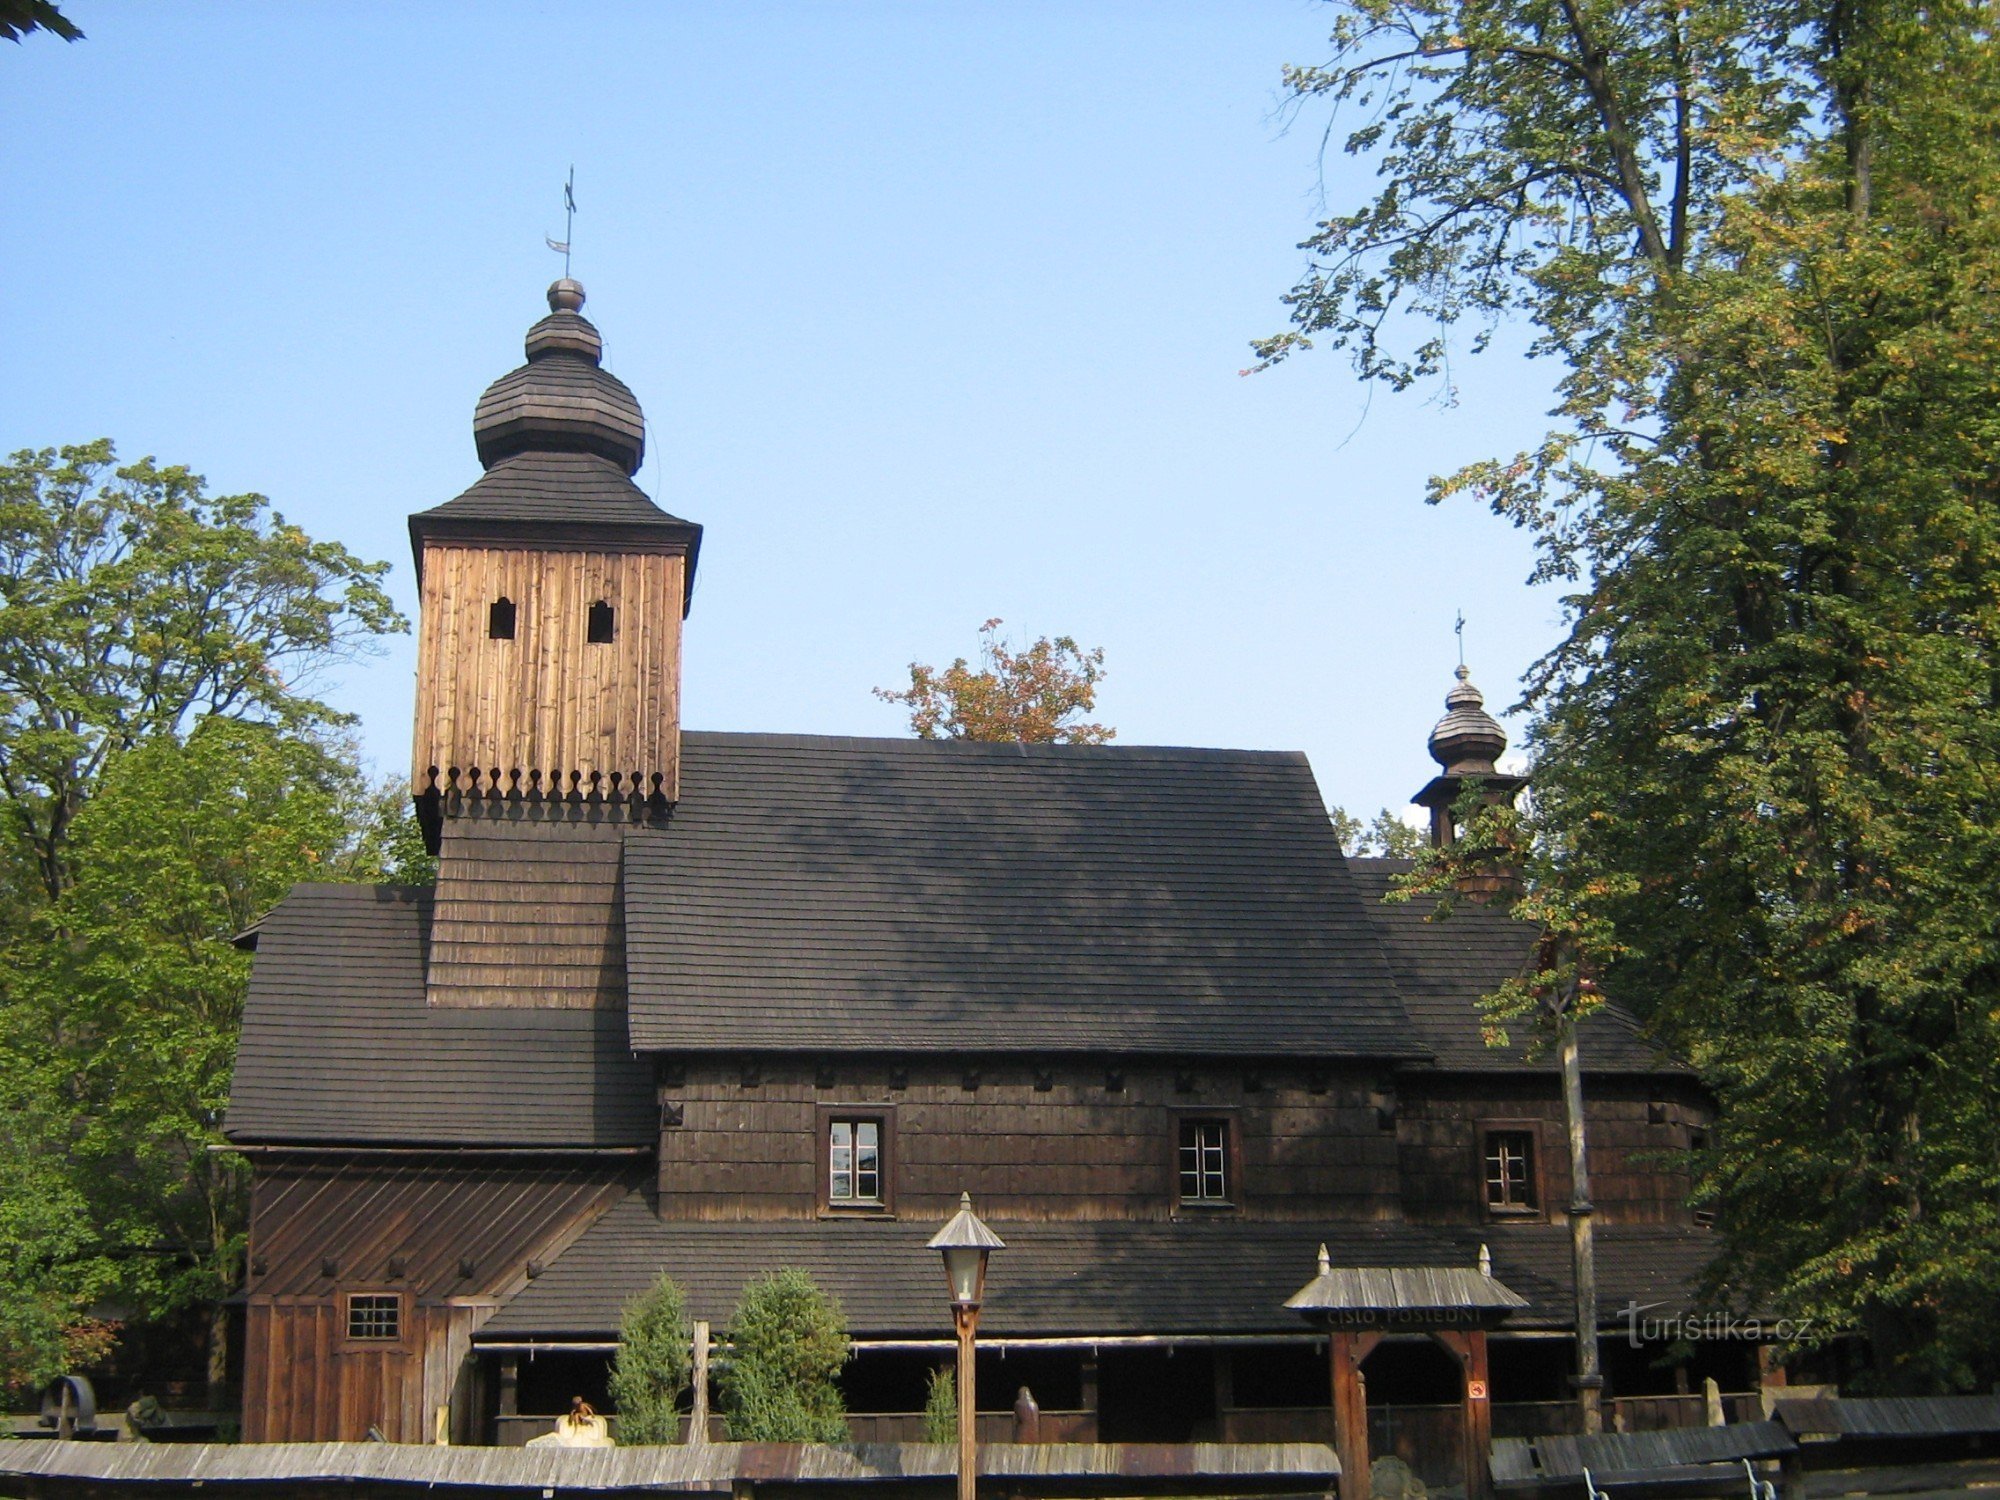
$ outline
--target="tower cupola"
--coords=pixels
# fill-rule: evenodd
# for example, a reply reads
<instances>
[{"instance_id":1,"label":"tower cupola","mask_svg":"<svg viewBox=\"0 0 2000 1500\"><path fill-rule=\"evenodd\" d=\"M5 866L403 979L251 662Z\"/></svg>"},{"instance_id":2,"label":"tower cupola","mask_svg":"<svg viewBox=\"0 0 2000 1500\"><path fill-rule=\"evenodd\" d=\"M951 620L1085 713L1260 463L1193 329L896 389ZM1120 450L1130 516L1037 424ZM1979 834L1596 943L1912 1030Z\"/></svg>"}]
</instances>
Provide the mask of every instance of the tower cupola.
<instances>
[{"instance_id":1,"label":"tower cupola","mask_svg":"<svg viewBox=\"0 0 2000 1500\"><path fill-rule=\"evenodd\" d=\"M1455 669L1456 685L1446 694L1446 714L1430 731L1428 751L1449 776L1495 775L1497 758L1506 750L1507 738L1503 728L1484 708L1483 693L1469 681L1469 670L1463 663Z\"/></svg>"},{"instance_id":2,"label":"tower cupola","mask_svg":"<svg viewBox=\"0 0 2000 1500\"><path fill-rule=\"evenodd\" d=\"M1527 782L1527 777L1502 773L1496 763L1509 744L1504 729L1485 709L1483 693L1470 682L1469 670L1462 662L1455 670L1456 681L1445 697L1446 712L1429 733L1428 751L1442 769L1411 801L1431 811L1431 841L1436 848L1452 844L1458 835L1453 809L1468 782L1476 783L1487 802L1511 802Z\"/></svg>"},{"instance_id":3,"label":"tower cupola","mask_svg":"<svg viewBox=\"0 0 2000 1500\"><path fill-rule=\"evenodd\" d=\"M586 297L580 283L565 277L548 288L550 314L531 327L525 340L526 363L496 380L482 395L475 410L474 435L479 460L487 468L520 453L572 451L599 455L619 465L626 476L636 474L644 457L644 416L634 395L624 383L601 367L602 341L596 327L580 313Z\"/></svg>"}]
</instances>

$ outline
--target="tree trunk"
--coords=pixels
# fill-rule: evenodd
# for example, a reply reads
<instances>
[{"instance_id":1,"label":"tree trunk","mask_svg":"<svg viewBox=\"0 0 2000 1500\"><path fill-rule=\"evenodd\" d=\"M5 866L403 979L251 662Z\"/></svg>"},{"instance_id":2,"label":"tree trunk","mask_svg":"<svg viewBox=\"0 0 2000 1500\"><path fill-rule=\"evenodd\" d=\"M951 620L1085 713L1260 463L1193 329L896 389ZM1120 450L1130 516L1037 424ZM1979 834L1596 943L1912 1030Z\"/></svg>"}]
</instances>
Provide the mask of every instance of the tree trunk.
<instances>
[{"instance_id":1,"label":"tree trunk","mask_svg":"<svg viewBox=\"0 0 2000 1500\"><path fill-rule=\"evenodd\" d=\"M1578 1401L1583 1433L1594 1434L1602 1432L1602 1380L1597 1335L1597 1299L1587 1145L1581 1073L1572 998L1558 1018L1558 1045L1572 1184L1568 1211L1571 1227Z\"/></svg>"}]
</instances>

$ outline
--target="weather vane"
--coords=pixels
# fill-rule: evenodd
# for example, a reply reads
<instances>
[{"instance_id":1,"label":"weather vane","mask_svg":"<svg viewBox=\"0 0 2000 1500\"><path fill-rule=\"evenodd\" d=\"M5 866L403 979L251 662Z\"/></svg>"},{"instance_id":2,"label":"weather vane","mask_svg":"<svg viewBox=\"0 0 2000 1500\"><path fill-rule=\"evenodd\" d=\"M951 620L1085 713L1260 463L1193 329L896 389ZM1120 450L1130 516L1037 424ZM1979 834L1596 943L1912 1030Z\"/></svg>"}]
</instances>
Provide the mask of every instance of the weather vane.
<instances>
[{"instance_id":1,"label":"weather vane","mask_svg":"<svg viewBox=\"0 0 2000 1500\"><path fill-rule=\"evenodd\" d=\"M1457 638L1458 654L1459 659L1458 664L1462 668L1465 664L1464 641L1464 631L1466 622L1462 611L1458 611L1455 618L1454 631Z\"/></svg>"},{"instance_id":2,"label":"weather vane","mask_svg":"<svg viewBox=\"0 0 2000 1500\"><path fill-rule=\"evenodd\" d=\"M570 272L571 239L573 232L573 221L576 210L574 195L574 168L572 164L569 171L564 190L566 218L565 235L561 241L545 235L548 247L564 256L564 277L568 279Z\"/></svg>"}]
</instances>

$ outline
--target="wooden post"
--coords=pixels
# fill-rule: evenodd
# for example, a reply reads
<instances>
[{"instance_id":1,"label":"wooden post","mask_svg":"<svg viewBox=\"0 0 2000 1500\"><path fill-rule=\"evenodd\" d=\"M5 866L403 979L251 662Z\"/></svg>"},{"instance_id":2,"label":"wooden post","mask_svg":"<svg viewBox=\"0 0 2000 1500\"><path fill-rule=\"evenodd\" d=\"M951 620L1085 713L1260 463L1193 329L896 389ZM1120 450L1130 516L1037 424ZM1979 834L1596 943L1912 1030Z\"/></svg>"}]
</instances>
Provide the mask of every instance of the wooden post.
<instances>
[{"instance_id":1,"label":"wooden post","mask_svg":"<svg viewBox=\"0 0 2000 1500\"><path fill-rule=\"evenodd\" d=\"M1380 1340L1381 1334L1334 1331L1329 1336L1331 1394L1336 1436L1336 1449L1341 1467L1340 1500L1369 1500L1371 1489L1365 1377L1359 1367Z\"/></svg>"},{"instance_id":2,"label":"wooden post","mask_svg":"<svg viewBox=\"0 0 2000 1500\"><path fill-rule=\"evenodd\" d=\"M692 1397L690 1423L687 1440L690 1445L702 1445L708 1442L709 1400L710 1322L697 1319L693 1324L692 1357Z\"/></svg>"},{"instance_id":3,"label":"wooden post","mask_svg":"<svg viewBox=\"0 0 2000 1500\"><path fill-rule=\"evenodd\" d=\"M1210 1351L1214 1400L1216 1413L1215 1440L1219 1442L1233 1441L1230 1415L1235 1405L1233 1382L1233 1352L1228 1346L1212 1346Z\"/></svg>"},{"instance_id":4,"label":"wooden post","mask_svg":"<svg viewBox=\"0 0 2000 1500\"><path fill-rule=\"evenodd\" d=\"M1099 1410L1099 1363L1096 1349L1084 1351L1079 1360L1080 1403L1082 1410L1088 1414L1090 1425L1088 1441L1100 1441L1101 1420Z\"/></svg>"},{"instance_id":5,"label":"wooden post","mask_svg":"<svg viewBox=\"0 0 2000 1500\"><path fill-rule=\"evenodd\" d=\"M1603 1431L1602 1400L1603 1380L1598 1346L1597 1301L1592 1216L1583 1094L1574 1011L1578 996L1573 988L1558 1019L1558 1044L1571 1173L1571 1196L1568 1211L1571 1228L1577 1374L1576 1383L1582 1431L1587 1435Z\"/></svg>"},{"instance_id":6,"label":"wooden post","mask_svg":"<svg viewBox=\"0 0 2000 1500\"><path fill-rule=\"evenodd\" d=\"M497 1411L499 1416L506 1417L518 1415L519 1354L507 1353L501 1356Z\"/></svg>"},{"instance_id":7,"label":"wooden post","mask_svg":"<svg viewBox=\"0 0 2000 1500\"><path fill-rule=\"evenodd\" d=\"M975 1341L978 1306L954 1305L957 1338L958 1460L958 1500L976 1500L976 1394Z\"/></svg>"},{"instance_id":8,"label":"wooden post","mask_svg":"<svg viewBox=\"0 0 2000 1500\"><path fill-rule=\"evenodd\" d=\"M1434 1330L1432 1336L1460 1365L1462 1380L1462 1469L1467 1500L1493 1500L1489 1459L1492 1439L1490 1385L1487 1330L1474 1329L1466 1331Z\"/></svg>"}]
</instances>

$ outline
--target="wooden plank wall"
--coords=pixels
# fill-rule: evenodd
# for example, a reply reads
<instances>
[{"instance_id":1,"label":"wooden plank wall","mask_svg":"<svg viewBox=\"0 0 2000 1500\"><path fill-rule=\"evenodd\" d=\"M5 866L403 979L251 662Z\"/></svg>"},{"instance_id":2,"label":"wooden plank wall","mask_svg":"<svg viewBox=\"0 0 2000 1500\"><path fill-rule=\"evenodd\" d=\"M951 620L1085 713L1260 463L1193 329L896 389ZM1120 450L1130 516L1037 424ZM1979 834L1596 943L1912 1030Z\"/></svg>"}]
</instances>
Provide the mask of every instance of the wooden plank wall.
<instances>
[{"instance_id":1,"label":"wooden plank wall","mask_svg":"<svg viewBox=\"0 0 2000 1500\"><path fill-rule=\"evenodd\" d=\"M678 704L685 557L676 551L576 551L558 546L461 545L431 542L424 550L412 787L419 792L447 783L455 767L460 789L518 788L571 791L610 790L615 775L621 792L677 796ZM586 642L587 611L599 599L614 608L616 629L611 644ZM488 608L503 596L516 606L514 638L488 639Z\"/></svg>"},{"instance_id":2,"label":"wooden plank wall","mask_svg":"<svg viewBox=\"0 0 2000 1500\"><path fill-rule=\"evenodd\" d=\"M392 1441L429 1442L437 1408L449 1402L474 1329L528 1279L528 1262L552 1259L632 1187L631 1168L624 1159L458 1159L446 1154L392 1157L356 1155L296 1159L260 1168L252 1191L243 1436L249 1442L361 1440L373 1425ZM396 1290L408 1293L410 1332L399 1348L370 1348L348 1345L340 1321L340 1294L352 1290Z\"/></svg>"},{"instance_id":3,"label":"wooden plank wall","mask_svg":"<svg viewBox=\"0 0 2000 1500\"><path fill-rule=\"evenodd\" d=\"M1403 1082L1397 1124L1404 1213L1411 1222L1463 1224L1484 1218L1483 1129L1530 1126L1537 1136L1541 1219L1562 1223L1570 1189L1566 1132L1555 1080L1491 1079L1457 1075ZM1691 1179L1674 1161L1688 1147L1689 1131L1706 1127L1713 1115L1706 1103L1667 1084L1588 1079L1586 1085L1592 1197L1600 1224L1692 1223L1685 1199Z\"/></svg>"},{"instance_id":4,"label":"wooden plank wall","mask_svg":"<svg viewBox=\"0 0 2000 1500\"><path fill-rule=\"evenodd\" d=\"M1028 1064L915 1063L898 1082L889 1065L843 1065L831 1076L809 1063L729 1064L690 1061L662 1087L663 1123L659 1176L661 1217L691 1219L809 1219L819 1210L822 1108L839 1105L892 1107L896 1211L914 1218L947 1217L962 1190L971 1190L984 1213L1026 1219L1170 1219L1177 1209L1177 1120L1184 1112L1228 1118L1237 1137L1243 1213L1265 1220L1398 1217L1397 1139L1378 1122L1375 1084L1358 1074L1316 1080L1282 1069L1123 1067L1121 1088L1111 1089L1105 1066L1058 1065L1041 1080Z\"/></svg>"},{"instance_id":5,"label":"wooden plank wall","mask_svg":"<svg viewBox=\"0 0 2000 1500\"><path fill-rule=\"evenodd\" d=\"M626 997L625 938L622 886L622 827L618 824L542 820L543 814L568 818L535 804L482 804L444 821L428 969L428 1002L435 1006L551 1008L623 1007Z\"/></svg>"}]
</instances>

